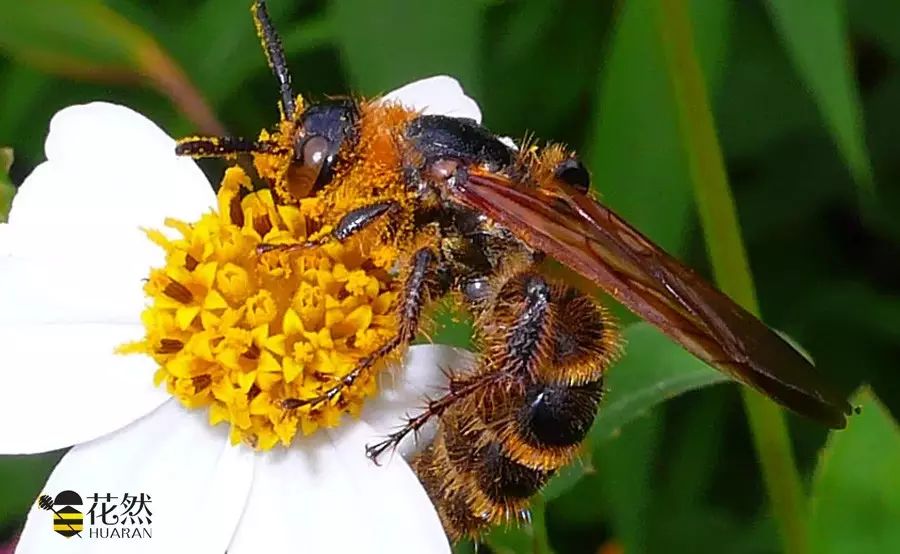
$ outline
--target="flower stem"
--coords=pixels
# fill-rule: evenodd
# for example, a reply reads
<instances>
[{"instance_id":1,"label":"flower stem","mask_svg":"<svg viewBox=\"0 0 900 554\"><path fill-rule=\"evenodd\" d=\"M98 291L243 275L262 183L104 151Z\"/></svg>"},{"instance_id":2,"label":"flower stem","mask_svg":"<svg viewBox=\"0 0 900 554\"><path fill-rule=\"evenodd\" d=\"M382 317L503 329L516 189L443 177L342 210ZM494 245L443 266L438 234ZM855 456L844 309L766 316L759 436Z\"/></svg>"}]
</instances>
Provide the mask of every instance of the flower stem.
<instances>
[{"instance_id":1,"label":"flower stem","mask_svg":"<svg viewBox=\"0 0 900 554\"><path fill-rule=\"evenodd\" d=\"M759 314L755 290L715 129L701 68L695 52L693 35L686 0L658 0L657 24L665 55L667 68L677 107L679 122L694 189L696 202L714 275L720 288L753 314ZM775 404L754 391L744 388L743 397L751 431L774 516L778 526L785 552L789 554L807 554L808 550L804 497L783 413Z\"/></svg>"}]
</instances>

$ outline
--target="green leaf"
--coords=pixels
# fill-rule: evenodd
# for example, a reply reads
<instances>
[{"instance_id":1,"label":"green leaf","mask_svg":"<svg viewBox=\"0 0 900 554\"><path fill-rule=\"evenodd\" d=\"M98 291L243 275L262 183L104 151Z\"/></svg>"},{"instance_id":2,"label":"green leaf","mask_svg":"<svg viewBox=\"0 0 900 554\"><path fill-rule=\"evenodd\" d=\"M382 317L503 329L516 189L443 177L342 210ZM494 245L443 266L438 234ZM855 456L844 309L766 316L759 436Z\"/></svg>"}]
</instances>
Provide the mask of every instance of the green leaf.
<instances>
[{"instance_id":1,"label":"green leaf","mask_svg":"<svg viewBox=\"0 0 900 554\"><path fill-rule=\"evenodd\" d=\"M640 322L628 327L623 333L627 341L626 352L623 358L609 370L606 380L607 394L588 437L597 445L600 441L615 437L626 424L647 412L656 405L685 392L702 387L731 380L727 376L700 361L648 323Z\"/></svg>"},{"instance_id":2,"label":"green leaf","mask_svg":"<svg viewBox=\"0 0 900 554\"><path fill-rule=\"evenodd\" d=\"M64 451L58 451L26 456L0 456L0 483L3 483L3 491L0 495L0 522L4 523L24 515L40 491L52 469L63 455Z\"/></svg>"},{"instance_id":3,"label":"green leaf","mask_svg":"<svg viewBox=\"0 0 900 554\"><path fill-rule=\"evenodd\" d=\"M780 34L793 61L815 100L845 162L858 185L870 191L873 185L873 173L865 141L862 111L859 95L853 72L849 47L850 41L845 15L845 6L843 0L818 0L814 2L803 0L767 0L767 5L776 28Z\"/></svg>"},{"instance_id":4,"label":"green leaf","mask_svg":"<svg viewBox=\"0 0 900 554\"><path fill-rule=\"evenodd\" d=\"M11 206L12 199L15 193L15 190L9 178L8 173L13 161L13 150L10 148L0 148L0 223L7 221L7 217Z\"/></svg>"},{"instance_id":5,"label":"green leaf","mask_svg":"<svg viewBox=\"0 0 900 554\"><path fill-rule=\"evenodd\" d=\"M900 440L900 430L887 409L868 388L864 388L854 396L853 403L861 408L861 413L852 417L846 430L832 432L816 469L810 510L812 551L823 554L852 552L861 554L895 552L900 552Z\"/></svg>"},{"instance_id":6,"label":"green leaf","mask_svg":"<svg viewBox=\"0 0 900 554\"><path fill-rule=\"evenodd\" d=\"M655 461L664 421L662 410L656 409L647 415L631 422L623 433L614 440L600 442L593 451L594 462L597 468L602 499L607 508L614 535L626 552L645 552L647 548L647 528L650 521L650 511L654 497L654 473Z\"/></svg>"},{"instance_id":7,"label":"green leaf","mask_svg":"<svg viewBox=\"0 0 900 554\"><path fill-rule=\"evenodd\" d=\"M441 73L451 75L459 79L468 92L477 97L479 86L477 64L483 20L483 3L472 0L449 2L437 0L420 0L416 2L353 0L335 0L331 5L334 29L354 90L367 94L377 94L387 92L413 80Z\"/></svg>"},{"instance_id":8,"label":"green leaf","mask_svg":"<svg viewBox=\"0 0 900 554\"><path fill-rule=\"evenodd\" d=\"M6 2L0 22L0 49L7 51L14 57L46 71L74 78L119 82L137 82L145 80L170 99L203 131L221 134L223 129L202 98L179 67L150 34L98 0L34 0L27 2Z\"/></svg>"},{"instance_id":9,"label":"green leaf","mask_svg":"<svg viewBox=\"0 0 900 554\"><path fill-rule=\"evenodd\" d=\"M48 77L31 68L18 64L10 64L0 75L0 80L3 84L3 93L0 97L0 128L0 137L16 137L17 149L20 155L28 149L21 144L29 138L26 127L34 128L34 115L39 112L39 107L47 102L46 88ZM46 129L42 129L41 139Z\"/></svg>"},{"instance_id":10,"label":"green leaf","mask_svg":"<svg viewBox=\"0 0 900 554\"><path fill-rule=\"evenodd\" d=\"M727 395L712 391L708 392L702 391L692 398L690 411L677 421L677 427L673 426L669 428L671 436L677 437L675 444L667 446L668 469L664 485L659 486L656 493L665 505L683 511L702 504L703 496L707 491L714 476L716 465L720 458L720 449L724 438L723 427Z\"/></svg>"},{"instance_id":11,"label":"green leaf","mask_svg":"<svg viewBox=\"0 0 900 554\"><path fill-rule=\"evenodd\" d=\"M471 315L448 302L442 302L436 308L433 316L429 314L435 322L434 330L429 330L430 339L426 342L453 346L473 350L472 336L473 332L473 323Z\"/></svg>"},{"instance_id":12,"label":"green leaf","mask_svg":"<svg viewBox=\"0 0 900 554\"><path fill-rule=\"evenodd\" d=\"M655 28L656 9L650 0L635 0L622 3L610 50L600 82L597 113L587 156L598 189L605 201L629 221L670 252L681 251L685 242L687 225L691 212L691 191L688 169L682 151L684 147L678 130L676 105L672 90L667 81L662 45ZM710 85L718 87L725 58L730 19L730 3L717 0L693 0L692 5L701 59Z\"/></svg>"},{"instance_id":13,"label":"green leaf","mask_svg":"<svg viewBox=\"0 0 900 554\"><path fill-rule=\"evenodd\" d=\"M589 444L582 445L585 454L560 470L556 474L540 492L545 501L549 502L559 497L567 492L575 486L586 475L593 473L594 469L590 458L587 454L592 450Z\"/></svg>"},{"instance_id":14,"label":"green leaf","mask_svg":"<svg viewBox=\"0 0 900 554\"><path fill-rule=\"evenodd\" d=\"M530 527L526 526L511 525L508 527L498 527L492 530L486 537L484 542L489 545L492 551L498 554L519 554L532 552L534 539Z\"/></svg>"}]
</instances>

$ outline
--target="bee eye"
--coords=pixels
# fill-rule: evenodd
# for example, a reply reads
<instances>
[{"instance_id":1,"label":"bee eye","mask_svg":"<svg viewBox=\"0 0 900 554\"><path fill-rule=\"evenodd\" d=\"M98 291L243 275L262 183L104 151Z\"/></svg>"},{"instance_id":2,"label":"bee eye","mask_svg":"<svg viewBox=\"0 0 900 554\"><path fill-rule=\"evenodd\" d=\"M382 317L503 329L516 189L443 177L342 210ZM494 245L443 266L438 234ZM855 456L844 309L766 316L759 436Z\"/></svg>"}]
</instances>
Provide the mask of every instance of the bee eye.
<instances>
[{"instance_id":1,"label":"bee eye","mask_svg":"<svg viewBox=\"0 0 900 554\"><path fill-rule=\"evenodd\" d=\"M558 165L555 171L555 176L578 191L585 194L588 192L590 185L590 174L583 164L578 160L573 158L569 158Z\"/></svg>"},{"instance_id":2,"label":"bee eye","mask_svg":"<svg viewBox=\"0 0 900 554\"><path fill-rule=\"evenodd\" d=\"M299 147L296 158L305 166L316 167L321 167L327 160L330 148L330 143L325 137L317 136L313 136L304 141Z\"/></svg>"}]
</instances>

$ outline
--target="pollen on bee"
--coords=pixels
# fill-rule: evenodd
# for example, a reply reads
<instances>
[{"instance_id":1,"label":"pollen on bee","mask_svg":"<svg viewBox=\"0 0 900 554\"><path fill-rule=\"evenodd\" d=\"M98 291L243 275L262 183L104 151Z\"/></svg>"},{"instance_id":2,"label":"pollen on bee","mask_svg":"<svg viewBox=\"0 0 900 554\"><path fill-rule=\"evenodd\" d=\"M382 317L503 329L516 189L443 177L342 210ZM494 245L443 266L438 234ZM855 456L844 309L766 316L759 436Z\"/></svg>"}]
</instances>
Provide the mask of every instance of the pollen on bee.
<instances>
[{"instance_id":1,"label":"pollen on bee","mask_svg":"<svg viewBox=\"0 0 900 554\"><path fill-rule=\"evenodd\" d=\"M141 317L146 330L143 341L122 346L118 352L148 354L158 365L155 379L188 408L207 408L211 425L226 421L231 427L231 441L262 449L291 444L298 432L305 435L340 423L342 415L357 415L365 399L376 391L375 377L360 380L328 397L327 401L293 410L284 408L287 400L316 398L341 383L359 362L396 334L398 324L393 308L398 295L396 278L389 269L398 256L391 246L357 239L294 252L258 252L263 240L279 243L302 243L308 239L308 230L323 228L325 212L313 197L291 205L280 203L270 189L250 190L248 177L240 167L228 168L218 193L218 212L205 214L196 222L166 221L181 236L172 239L158 231L148 230L147 235L165 250L166 265L152 270L144 288L151 302Z\"/></svg>"}]
</instances>

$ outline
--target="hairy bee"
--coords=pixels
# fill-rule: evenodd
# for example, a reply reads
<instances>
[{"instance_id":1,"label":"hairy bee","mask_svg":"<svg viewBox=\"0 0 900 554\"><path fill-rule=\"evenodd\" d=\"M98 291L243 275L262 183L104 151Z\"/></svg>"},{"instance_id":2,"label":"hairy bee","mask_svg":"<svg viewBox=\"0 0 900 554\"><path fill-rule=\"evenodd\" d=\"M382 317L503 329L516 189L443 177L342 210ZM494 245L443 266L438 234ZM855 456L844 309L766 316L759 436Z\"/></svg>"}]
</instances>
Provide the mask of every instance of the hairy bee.
<instances>
[{"instance_id":1,"label":"hairy bee","mask_svg":"<svg viewBox=\"0 0 900 554\"><path fill-rule=\"evenodd\" d=\"M400 322L397 334L319 397L282 399L285 410L327 402L373 371L382 359L406 348L417 335L425 306L438 299L454 294L473 315L481 357L473 371L451 375L448 390L380 444L369 446L367 453L373 460L433 418L439 418L438 435L411 463L452 538L475 536L488 525L526 513L527 503L555 471L572 460L593 421L603 393L603 374L620 350L615 323L590 292L547 275L545 260L553 258L655 325L701 359L798 412L832 427L843 427L850 406L817 378L810 363L776 334L591 197L589 173L573 153L558 145L513 147L472 120L423 114L389 102L340 99L307 105L293 93L281 46L261 0L253 5L254 20L281 92L279 126L256 140L194 136L178 142L177 153L197 157L229 157L250 153L258 167L267 166L271 186L283 204L316 195L324 200L327 232L307 244L262 246L259 250L304 250L362 234L398 245L401 293L394 308ZM353 198L350 209L328 211L335 198Z\"/></svg>"}]
</instances>

